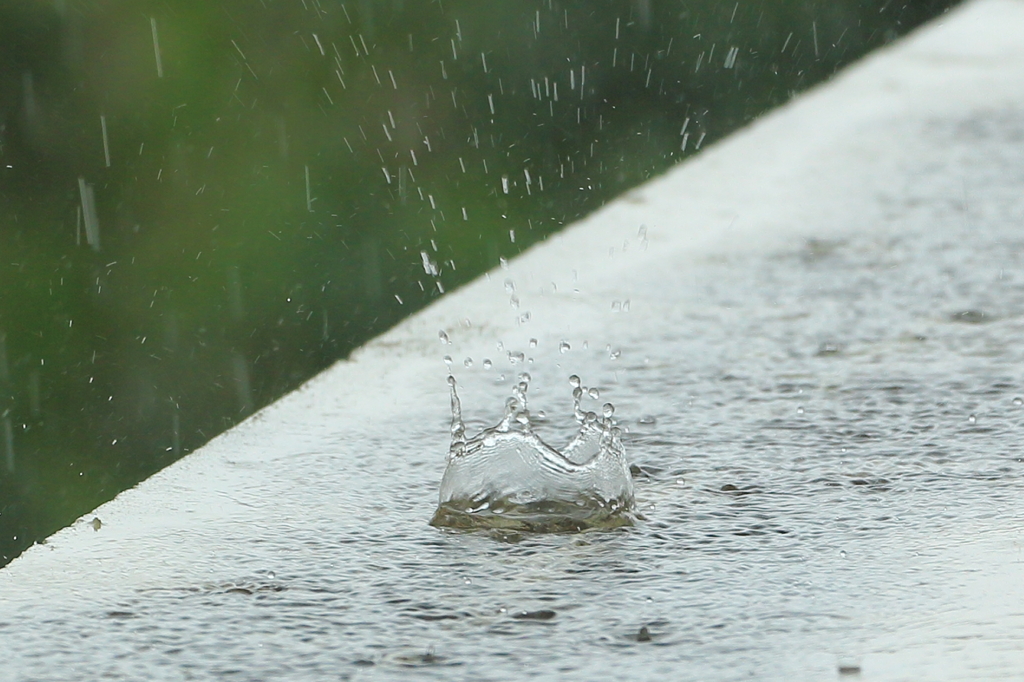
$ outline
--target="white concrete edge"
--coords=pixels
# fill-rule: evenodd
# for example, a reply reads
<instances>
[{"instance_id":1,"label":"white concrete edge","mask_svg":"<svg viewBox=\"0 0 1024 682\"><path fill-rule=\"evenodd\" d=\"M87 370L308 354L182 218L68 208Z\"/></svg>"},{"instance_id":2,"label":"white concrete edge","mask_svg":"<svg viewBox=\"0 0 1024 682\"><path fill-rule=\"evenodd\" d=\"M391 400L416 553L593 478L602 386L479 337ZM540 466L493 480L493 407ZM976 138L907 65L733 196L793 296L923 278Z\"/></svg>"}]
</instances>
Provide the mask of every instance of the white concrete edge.
<instances>
[{"instance_id":1,"label":"white concrete edge","mask_svg":"<svg viewBox=\"0 0 1024 682\"><path fill-rule=\"evenodd\" d=\"M157 543L140 546L135 541L177 528L179 510L187 508L206 520L240 512L236 504L220 493L232 487L232 470L223 465L225 459L263 461L295 452L294 435L330 423L338 430L370 432L383 415L401 414L415 403L436 402L439 417L447 411L444 354L480 356L494 351L495 339L523 347L530 336L550 340L584 335L607 310L610 299L631 297L620 276L683 266L695 258L742 249L771 251L808 234L850 228L853 215L868 229L878 208L863 198L886 190L886 164L900 163L900 156L885 153L898 144L901 119L964 117L975 111L1020 106L1024 75L1024 2L1020 0L974 0L897 43L875 52L828 83L806 93L661 176L637 188L520 256L504 271L496 270L436 302L200 449L105 504L0 570L0 601L96 592L96 581L120 579L144 566L154 581L176 572L206 548L193 548L176 557L163 554ZM523 308L511 311L503 283L505 277L515 280ZM443 328L453 339L451 350L439 346L438 333ZM440 433L436 444L441 475L446 434ZM105 520L104 533L95 533L89 522L97 516ZM516 316L529 309L531 323L517 327ZM647 245L637 235L641 224L647 227Z\"/></svg>"}]
</instances>

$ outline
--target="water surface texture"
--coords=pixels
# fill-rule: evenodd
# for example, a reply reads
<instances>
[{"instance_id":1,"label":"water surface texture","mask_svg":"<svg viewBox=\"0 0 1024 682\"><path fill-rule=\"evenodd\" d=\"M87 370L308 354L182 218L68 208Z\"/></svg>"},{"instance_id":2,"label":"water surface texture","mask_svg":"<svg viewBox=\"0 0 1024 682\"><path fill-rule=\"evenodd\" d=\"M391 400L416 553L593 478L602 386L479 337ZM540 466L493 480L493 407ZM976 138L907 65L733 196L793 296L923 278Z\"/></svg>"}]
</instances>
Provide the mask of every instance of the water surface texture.
<instances>
[{"instance_id":1,"label":"water surface texture","mask_svg":"<svg viewBox=\"0 0 1024 682\"><path fill-rule=\"evenodd\" d=\"M524 364L532 374L531 407L546 414L536 428L554 443L576 429L564 383L570 370L594 379L602 400L614 401L630 461L639 468L634 495L643 519L631 527L581 533L496 535L430 527L449 434L447 402L440 398L352 433L335 433L331 449L296 439L289 455L271 463L289 474L278 478L241 459L231 468L243 491L224 503L267 510L260 523L190 524L187 513L165 531L183 549L216 532L220 551L182 570L178 583L135 588L137 575L111 595L84 591L66 603L25 604L0 613L4 680L58 680L70 670L89 670L96 679L372 679L505 680L525 676L595 680L642 679L831 679L863 669L863 679L987 678L1018 672L1024 643L1024 617L1006 575L1020 558L1000 549L1001 533L1020 532L1024 475L1020 444L1024 414L1024 241L1019 230L1024 212L1024 112L1004 110L957 122L934 122L925 133L947 149L956 173L918 168L891 209L900 229L815 238L816 226L806 225L806 238L768 254L735 254L684 263L650 295L633 298L610 346L601 339L542 339L533 347L503 349L458 367L459 381L494 402L473 405L465 417L470 425L491 421ZM982 669L958 662L981 650Z\"/></svg>"},{"instance_id":2,"label":"water surface texture","mask_svg":"<svg viewBox=\"0 0 1024 682\"><path fill-rule=\"evenodd\" d=\"M1024 103L1009 104L1022 76L1024 8L1017 1L985 0L901 47L844 73L835 82L707 151L702 159L627 195L583 223L420 313L302 388L0 570L0 680L112 679L465 680L552 679L823 680L1007 679L1024 670L1024 466L1020 448L1024 403L1024 174ZM571 374L586 378L586 410L611 402L631 467L636 524L621 528L544 534L431 527L450 442L449 371L457 379L467 434L493 424L515 381L529 372L531 423L545 443L566 443L579 428L565 384Z\"/></svg>"}]
</instances>

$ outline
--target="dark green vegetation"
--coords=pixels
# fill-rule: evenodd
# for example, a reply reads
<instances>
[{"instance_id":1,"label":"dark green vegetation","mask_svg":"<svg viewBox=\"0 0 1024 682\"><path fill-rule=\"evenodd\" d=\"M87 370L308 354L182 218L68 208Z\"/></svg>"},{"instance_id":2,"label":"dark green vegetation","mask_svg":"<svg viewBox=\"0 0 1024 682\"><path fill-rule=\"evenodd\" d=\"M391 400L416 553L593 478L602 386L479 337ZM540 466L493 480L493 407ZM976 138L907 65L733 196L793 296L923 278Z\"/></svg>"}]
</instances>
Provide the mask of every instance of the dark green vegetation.
<instances>
[{"instance_id":1,"label":"dark green vegetation","mask_svg":"<svg viewBox=\"0 0 1024 682\"><path fill-rule=\"evenodd\" d=\"M430 301L697 150L952 4L952 0L781 0L777 2L526 1L522 2L325 0L215 0L189 3L66 0L22 2L0 0L0 446L0 566L29 545L203 443Z\"/></svg>"}]
</instances>

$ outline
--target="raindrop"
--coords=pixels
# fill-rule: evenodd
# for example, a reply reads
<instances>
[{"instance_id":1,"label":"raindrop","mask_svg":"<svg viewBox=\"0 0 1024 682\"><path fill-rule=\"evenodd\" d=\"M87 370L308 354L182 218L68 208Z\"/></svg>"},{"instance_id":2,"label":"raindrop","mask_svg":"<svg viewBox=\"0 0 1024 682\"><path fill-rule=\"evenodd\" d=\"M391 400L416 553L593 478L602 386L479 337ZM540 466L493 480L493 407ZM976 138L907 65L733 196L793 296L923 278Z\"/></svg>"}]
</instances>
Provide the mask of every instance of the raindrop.
<instances>
[{"instance_id":1,"label":"raindrop","mask_svg":"<svg viewBox=\"0 0 1024 682\"><path fill-rule=\"evenodd\" d=\"M590 388L586 390L589 397L596 400L600 398L600 393L599 389L595 388Z\"/></svg>"},{"instance_id":2,"label":"raindrop","mask_svg":"<svg viewBox=\"0 0 1024 682\"><path fill-rule=\"evenodd\" d=\"M447 333L443 330L439 330L438 335L439 340L442 345L447 345L451 344L450 338Z\"/></svg>"},{"instance_id":3,"label":"raindrop","mask_svg":"<svg viewBox=\"0 0 1024 682\"><path fill-rule=\"evenodd\" d=\"M96 251L100 251L100 242L98 217L95 200L95 194L93 185L86 182L84 178L80 177L78 179L80 192L81 206L81 214L83 218L85 227L87 243Z\"/></svg>"},{"instance_id":4,"label":"raindrop","mask_svg":"<svg viewBox=\"0 0 1024 682\"><path fill-rule=\"evenodd\" d=\"M446 354L443 358L443 362L448 366L449 370L450 370L452 363L453 365L453 360L451 356Z\"/></svg>"},{"instance_id":5,"label":"raindrop","mask_svg":"<svg viewBox=\"0 0 1024 682\"><path fill-rule=\"evenodd\" d=\"M1020 397L1015 397L1012 402L1014 406L1020 406L1024 405L1024 400Z\"/></svg>"},{"instance_id":6,"label":"raindrop","mask_svg":"<svg viewBox=\"0 0 1024 682\"><path fill-rule=\"evenodd\" d=\"M469 368L473 366L473 362L472 358L468 357L466 357L463 363L466 368Z\"/></svg>"},{"instance_id":7,"label":"raindrop","mask_svg":"<svg viewBox=\"0 0 1024 682\"><path fill-rule=\"evenodd\" d=\"M844 550L840 550L839 552L839 556L844 559L847 557L847 552Z\"/></svg>"},{"instance_id":8,"label":"raindrop","mask_svg":"<svg viewBox=\"0 0 1024 682\"><path fill-rule=\"evenodd\" d=\"M510 304L513 309L518 309L520 305L520 301L517 295L511 295L509 300Z\"/></svg>"},{"instance_id":9,"label":"raindrop","mask_svg":"<svg viewBox=\"0 0 1024 682\"><path fill-rule=\"evenodd\" d=\"M529 347L532 348L536 348L538 344L538 342L536 338L531 338L529 341Z\"/></svg>"},{"instance_id":10,"label":"raindrop","mask_svg":"<svg viewBox=\"0 0 1024 682\"><path fill-rule=\"evenodd\" d=\"M568 352L571 348L570 344L564 340L559 343L559 347L558 349L561 354Z\"/></svg>"},{"instance_id":11,"label":"raindrop","mask_svg":"<svg viewBox=\"0 0 1024 682\"><path fill-rule=\"evenodd\" d=\"M975 414L971 414L968 418L968 423L974 425L977 421L977 417Z\"/></svg>"},{"instance_id":12,"label":"raindrop","mask_svg":"<svg viewBox=\"0 0 1024 682\"><path fill-rule=\"evenodd\" d=\"M509 194L509 179L507 175L502 175L501 181L502 185L502 189L504 194Z\"/></svg>"},{"instance_id":13,"label":"raindrop","mask_svg":"<svg viewBox=\"0 0 1024 682\"><path fill-rule=\"evenodd\" d=\"M799 415L803 415L805 412L804 408L802 406L798 406L796 410L797 414Z\"/></svg>"},{"instance_id":14,"label":"raindrop","mask_svg":"<svg viewBox=\"0 0 1024 682\"><path fill-rule=\"evenodd\" d=\"M609 358L612 360L616 360L621 356L621 352L620 350L610 351Z\"/></svg>"},{"instance_id":15,"label":"raindrop","mask_svg":"<svg viewBox=\"0 0 1024 682\"><path fill-rule=\"evenodd\" d=\"M505 279L504 284L505 293L510 294L514 293L515 289L515 284L513 280L509 278L510 279Z\"/></svg>"},{"instance_id":16,"label":"raindrop","mask_svg":"<svg viewBox=\"0 0 1024 682\"><path fill-rule=\"evenodd\" d=\"M492 361L489 359L484 358L482 365L484 369L490 369L493 365Z\"/></svg>"},{"instance_id":17,"label":"raindrop","mask_svg":"<svg viewBox=\"0 0 1024 682\"><path fill-rule=\"evenodd\" d=\"M276 573L273 571L268 571L267 574L267 578L270 580L274 580L276 577Z\"/></svg>"},{"instance_id":18,"label":"raindrop","mask_svg":"<svg viewBox=\"0 0 1024 682\"><path fill-rule=\"evenodd\" d=\"M163 70L160 46L159 43L157 26L155 17L151 17L151 23L152 39L154 48L157 74L158 78L163 78Z\"/></svg>"},{"instance_id":19,"label":"raindrop","mask_svg":"<svg viewBox=\"0 0 1024 682\"><path fill-rule=\"evenodd\" d=\"M426 251L420 251L423 268L426 274L436 278L439 274L439 270L437 264L433 261L430 258Z\"/></svg>"},{"instance_id":20,"label":"raindrop","mask_svg":"<svg viewBox=\"0 0 1024 682\"><path fill-rule=\"evenodd\" d=\"M105 115L101 115L100 118L103 144L105 160L105 166L109 168L111 165L111 160L107 127Z\"/></svg>"}]
</instances>

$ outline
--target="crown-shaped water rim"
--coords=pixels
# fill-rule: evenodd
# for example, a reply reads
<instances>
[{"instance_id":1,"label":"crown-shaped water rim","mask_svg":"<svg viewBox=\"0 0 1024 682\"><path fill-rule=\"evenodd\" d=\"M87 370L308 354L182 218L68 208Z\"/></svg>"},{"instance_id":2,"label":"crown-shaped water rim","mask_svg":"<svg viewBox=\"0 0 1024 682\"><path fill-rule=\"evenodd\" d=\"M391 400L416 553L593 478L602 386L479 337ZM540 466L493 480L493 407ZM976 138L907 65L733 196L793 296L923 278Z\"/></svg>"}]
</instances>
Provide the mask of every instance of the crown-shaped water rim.
<instances>
[{"instance_id":1,"label":"crown-shaped water rim","mask_svg":"<svg viewBox=\"0 0 1024 682\"><path fill-rule=\"evenodd\" d=\"M524 372L513 387L513 395L506 400L504 413L501 422L467 438L455 377L449 376L452 417L448 464L440 487L439 507L432 524L465 527L496 525L529 529L579 529L593 525L623 525L631 521L619 517L630 509L633 503L632 481L621 442L621 432L614 422L614 407L608 402L603 407L603 417L582 408L583 396L599 397L596 389L587 389L576 374L570 377L575 417L580 430L561 451L548 445L532 431L527 399L530 376ZM546 521L538 526L535 521L541 517ZM501 524L493 523L500 516Z\"/></svg>"}]
</instances>

